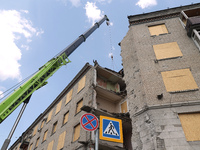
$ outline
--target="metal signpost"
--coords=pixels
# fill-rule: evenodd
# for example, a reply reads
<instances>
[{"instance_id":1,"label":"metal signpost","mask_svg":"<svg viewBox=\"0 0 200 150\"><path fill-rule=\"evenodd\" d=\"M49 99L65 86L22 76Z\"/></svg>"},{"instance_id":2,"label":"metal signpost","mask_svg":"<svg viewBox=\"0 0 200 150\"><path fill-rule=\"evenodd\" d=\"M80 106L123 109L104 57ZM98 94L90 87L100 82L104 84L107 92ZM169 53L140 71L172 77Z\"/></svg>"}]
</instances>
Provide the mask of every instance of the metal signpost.
<instances>
[{"instance_id":1,"label":"metal signpost","mask_svg":"<svg viewBox=\"0 0 200 150\"><path fill-rule=\"evenodd\" d=\"M98 150L98 132L99 128L98 130L99 123L98 118L94 115L90 113L87 113L83 115L82 116L80 120L80 123L83 129L85 129L87 131L95 131L96 129L95 140L95 150Z\"/></svg>"}]
</instances>

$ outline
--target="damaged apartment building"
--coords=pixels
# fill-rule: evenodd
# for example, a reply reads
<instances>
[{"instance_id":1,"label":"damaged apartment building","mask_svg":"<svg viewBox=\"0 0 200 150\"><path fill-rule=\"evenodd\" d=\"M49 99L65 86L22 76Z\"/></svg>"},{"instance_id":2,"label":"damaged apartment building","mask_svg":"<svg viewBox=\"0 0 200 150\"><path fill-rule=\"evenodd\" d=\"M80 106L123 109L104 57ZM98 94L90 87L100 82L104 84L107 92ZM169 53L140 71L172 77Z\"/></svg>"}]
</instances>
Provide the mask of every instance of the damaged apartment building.
<instances>
[{"instance_id":1,"label":"damaged apartment building","mask_svg":"<svg viewBox=\"0 0 200 150\"><path fill-rule=\"evenodd\" d=\"M87 63L74 78L69 84L58 96L52 103L32 124L21 136L10 148L10 150L31 150L35 149L42 150L73 150L77 149L83 150L88 149L94 149L94 144L95 136L94 132L85 131L80 124L80 120L81 116L87 112L92 113L98 117L101 115L106 116L119 118L123 120L124 129L131 129L131 124L129 116L127 112L127 102L123 100L126 95L125 87L126 89L125 83L122 78L123 72L121 71L118 73L106 68L102 68L95 60L95 65L93 66ZM102 150L119 150L124 149L123 143L110 142L99 140L99 149ZM131 131L126 130L124 133L124 137L131 137Z\"/></svg>"},{"instance_id":2,"label":"damaged apartment building","mask_svg":"<svg viewBox=\"0 0 200 150\"><path fill-rule=\"evenodd\" d=\"M200 150L200 91L199 93L200 82L200 3L147 13L128 16L129 26L129 30L123 39L119 44L121 47L121 54L123 65L123 69L118 72L102 67L96 63L93 65L86 64L82 69L52 103L30 126L10 148L10 150L31 150L35 149L42 150L90 150L94 149L95 141L95 131L89 132L80 127L80 117L87 112L94 114L98 117L102 115L115 118L122 120L123 136L123 143L112 142L99 139L99 150L184 150Z\"/></svg>"}]
</instances>

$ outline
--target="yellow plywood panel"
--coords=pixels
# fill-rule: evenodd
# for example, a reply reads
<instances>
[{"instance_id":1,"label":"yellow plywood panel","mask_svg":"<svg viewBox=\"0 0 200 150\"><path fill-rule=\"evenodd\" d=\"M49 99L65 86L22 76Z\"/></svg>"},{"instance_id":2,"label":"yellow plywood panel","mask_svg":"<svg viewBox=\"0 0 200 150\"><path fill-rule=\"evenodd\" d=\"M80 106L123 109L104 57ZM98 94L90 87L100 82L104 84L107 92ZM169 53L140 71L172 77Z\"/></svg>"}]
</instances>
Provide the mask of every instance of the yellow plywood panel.
<instances>
[{"instance_id":1,"label":"yellow plywood panel","mask_svg":"<svg viewBox=\"0 0 200 150\"><path fill-rule=\"evenodd\" d=\"M66 97L66 101L65 104L67 104L72 98L73 89L71 89L68 93Z\"/></svg>"},{"instance_id":2,"label":"yellow plywood panel","mask_svg":"<svg viewBox=\"0 0 200 150\"><path fill-rule=\"evenodd\" d=\"M35 135L37 131L38 126L39 125L35 126L33 133L33 137Z\"/></svg>"},{"instance_id":3,"label":"yellow plywood panel","mask_svg":"<svg viewBox=\"0 0 200 150\"><path fill-rule=\"evenodd\" d=\"M168 31L165 25L166 24L159 24L161 25L150 26L148 27L149 29L150 34L153 35L157 35L161 34L168 33Z\"/></svg>"},{"instance_id":4,"label":"yellow plywood panel","mask_svg":"<svg viewBox=\"0 0 200 150\"><path fill-rule=\"evenodd\" d=\"M74 132L73 141L75 141L79 138L80 134L80 125L79 123L76 127L75 125Z\"/></svg>"},{"instance_id":5,"label":"yellow plywood panel","mask_svg":"<svg viewBox=\"0 0 200 150\"><path fill-rule=\"evenodd\" d=\"M181 122L183 130L185 134L185 136L188 142L189 141L200 141L200 126L199 128L200 122L200 113L192 113L188 114L179 114L179 118Z\"/></svg>"},{"instance_id":6,"label":"yellow plywood panel","mask_svg":"<svg viewBox=\"0 0 200 150\"><path fill-rule=\"evenodd\" d=\"M125 102L121 104L121 111L122 113L126 113L127 111L127 102L125 100Z\"/></svg>"},{"instance_id":7,"label":"yellow plywood panel","mask_svg":"<svg viewBox=\"0 0 200 150\"><path fill-rule=\"evenodd\" d=\"M46 140L48 131L47 129L44 133L43 140L44 142Z\"/></svg>"},{"instance_id":8,"label":"yellow plywood panel","mask_svg":"<svg viewBox=\"0 0 200 150\"><path fill-rule=\"evenodd\" d=\"M52 134L56 132L57 124L57 123L56 121L53 125Z\"/></svg>"},{"instance_id":9,"label":"yellow plywood panel","mask_svg":"<svg viewBox=\"0 0 200 150\"><path fill-rule=\"evenodd\" d=\"M173 43L168 43L156 45L153 45L154 50L157 60L160 60L169 58L173 58L183 56L181 51L177 43L178 42L171 42Z\"/></svg>"},{"instance_id":10,"label":"yellow plywood panel","mask_svg":"<svg viewBox=\"0 0 200 150\"><path fill-rule=\"evenodd\" d=\"M29 150L32 150L33 144L34 143L32 143L29 148Z\"/></svg>"},{"instance_id":11,"label":"yellow plywood panel","mask_svg":"<svg viewBox=\"0 0 200 150\"><path fill-rule=\"evenodd\" d=\"M48 145L47 150L53 150L53 148L54 140L52 140Z\"/></svg>"},{"instance_id":12,"label":"yellow plywood panel","mask_svg":"<svg viewBox=\"0 0 200 150\"><path fill-rule=\"evenodd\" d=\"M55 113L56 114L61 110L62 100L57 104L57 105Z\"/></svg>"},{"instance_id":13,"label":"yellow plywood panel","mask_svg":"<svg viewBox=\"0 0 200 150\"><path fill-rule=\"evenodd\" d=\"M81 111L81 109L82 105L83 107L83 100L80 100L77 104L76 114L77 113Z\"/></svg>"},{"instance_id":14,"label":"yellow plywood panel","mask_svg":"<svg viewBox=\"0 0 200 150\"><path fill-rule=\"evenodd\" d=\"M64 116L63 120L63 124L65 124L68 120L69 112L67 112Z\"/></svg>"},{"instance_id":15,"label":"yellow plywood panel","mask_svg":"<svg viewBox=\"0 0 200 150\"><path fill-rule=\"evenodd\" d=\"M81 91L85 86L85 84L86 76L84 76L78 83L78 88L77 93Z\"/></svg>"},{"instance_id":16,"label":"yellow plywood panel","mask_svg":"<svg viewBox=\"0 0 200 150\"><path fill-rule=\"evenodd\" d=\"M66 131L65 131L61 134L60 135L58 141L57 150L59 150L63 148L64 146L65 141Z\"/></svg>"},{"instance_id":17,"label":"yellow plywood panel","mask_svg":"<svg viewBox=\"0 0 200 150\"><path fill-rule=\"evenodd\" d=\"M183 69L179 70L175 70L171 71L161 72L164 83L167 91L170 92L175 92L188 91L198 89L198 87L189 69Z\"/></svg>"},{"instance_id":18,"label":"yellow plywood panel","mask_svg":"<svg viewBox=\"0 0 200 150\"><path fill-rule=\"evenodd\" d=\"M49 113L47 120L48 123L51 119L52 114L53 110L52 109Z\"/></svg>"},{"instance_id":19,"label":"yellow plywood panel","mask_svg":"<svg viewBox=\"0 0 200 150\"><path fill-rule=\"evenodd\" d=\"M35 147L38 147L39 141L40 138L37 138L36 142Z\"/></svg>"},{"instance_id":20,"label":"yellow plywood panel","mask_svg":"<svg viewBox=\"0 0 200 150\"><path fill-rule=\"evenodd\" d=\"M40 128L43 128L45 121L44 119L41 124Z\"/></svg>"}]
</instances>

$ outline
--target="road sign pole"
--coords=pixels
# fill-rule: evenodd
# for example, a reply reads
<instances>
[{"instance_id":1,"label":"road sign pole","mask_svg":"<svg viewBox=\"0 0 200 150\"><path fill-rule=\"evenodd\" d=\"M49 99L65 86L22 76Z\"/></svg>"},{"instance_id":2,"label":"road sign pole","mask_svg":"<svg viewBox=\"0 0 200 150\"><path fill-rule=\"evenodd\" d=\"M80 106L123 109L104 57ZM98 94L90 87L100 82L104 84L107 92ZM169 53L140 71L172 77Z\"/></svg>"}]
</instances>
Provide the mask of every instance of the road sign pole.
<instances>
[{"instance_id":1,"label":"road sign pole","mask_svg":"<svg viewBox=\"0 0 200 150\"><path fill-rule=\"evenodd\" d=\"M96 131L95 140L95 150L98 150L99 140L99 126Z\"/></svg>"}]
</instances>

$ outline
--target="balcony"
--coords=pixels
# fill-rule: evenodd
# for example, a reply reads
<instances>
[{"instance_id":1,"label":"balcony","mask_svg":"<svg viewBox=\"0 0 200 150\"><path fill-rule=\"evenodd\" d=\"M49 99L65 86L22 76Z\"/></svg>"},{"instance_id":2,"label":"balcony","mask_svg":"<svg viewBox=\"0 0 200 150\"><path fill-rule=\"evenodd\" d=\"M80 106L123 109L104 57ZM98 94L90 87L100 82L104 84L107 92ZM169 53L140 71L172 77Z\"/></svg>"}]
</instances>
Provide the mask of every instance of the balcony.
<instances>
[{"instance_id":1,"label":"balcony","mask_svg":"<svg viewBox=\"0 0 200 150\"><path fill-rule=\"evenodd\" d=\"M103 110L107 112L114 113L119 113L120 111L120 103L123 99L126 94L124 91L125 91L126 86L123 80L122 81L122 76L118 73L108 69L98 66L96 69L97 71L96 85L95 89L97 93L96 102L97 100L97 109Z\"/></svg>"},{"instance_id":2,"label":"balcony","mask_svg":"<svg viewBox=\"0 0 200 150\"><path fill-rule=\"evenodd\" d=\"M180 18L187 32L187 34L190 38L192 35L193 29L195 29L200 28L200 8L195 9L187 10L181 12Z\"/></svg>"}]
</instances>

